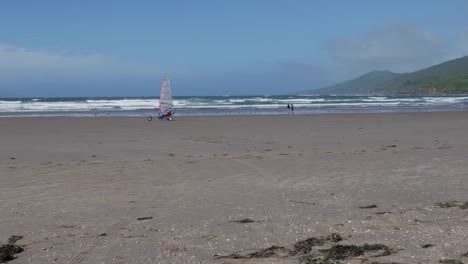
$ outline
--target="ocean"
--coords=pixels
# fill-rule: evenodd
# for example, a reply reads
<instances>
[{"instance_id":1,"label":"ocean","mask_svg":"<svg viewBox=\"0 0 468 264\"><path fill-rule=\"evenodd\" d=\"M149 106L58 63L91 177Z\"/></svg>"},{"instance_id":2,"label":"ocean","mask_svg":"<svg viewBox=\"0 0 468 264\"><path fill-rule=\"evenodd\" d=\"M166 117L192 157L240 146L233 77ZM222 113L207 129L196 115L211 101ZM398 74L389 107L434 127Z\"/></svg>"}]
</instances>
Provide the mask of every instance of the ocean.
<instances>
[{"instance_id":1,"label":"ocean","mask_svg":"<svg viewBox=\"0 0 468 264\"><path fill-rule=\"evenodd\" d=\"M277 115L288 114L286 104L294 104L294 114L352 113L409 112L448 111L468 111L468 96L182 96L174 98L175 116L245 115ZM92 97L86 98L68 97L66 98L0 98L0 117L72 116L77 117L97 116L102 117L131 116L142 116L155 115L158 107L158 97Z\"/></svg>"}]
</instances>

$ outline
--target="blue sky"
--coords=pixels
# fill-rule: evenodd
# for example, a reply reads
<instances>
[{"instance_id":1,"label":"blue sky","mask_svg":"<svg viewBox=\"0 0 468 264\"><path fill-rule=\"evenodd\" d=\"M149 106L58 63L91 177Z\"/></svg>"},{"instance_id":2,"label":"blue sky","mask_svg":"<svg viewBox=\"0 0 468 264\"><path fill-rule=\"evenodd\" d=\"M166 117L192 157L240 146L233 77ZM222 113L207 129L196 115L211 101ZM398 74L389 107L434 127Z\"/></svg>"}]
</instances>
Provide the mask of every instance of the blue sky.
<instances>
[{"instance_id":1,"label":"blue sky","mask_svg":"<svg viewBox=\"0 0 468 264\"><path fill-rule=\"evenodd\" d=\"M468 0L435 1L424 0L402 1L328 1L220 0L122 1L4 0L0 2L0 97L69 96L120 96L157 95L162 77L168 75L172 80L175 95L282 94L316 88L342 81L373 70L411 71L468 54Z\"/></svg>"}]
</instances>

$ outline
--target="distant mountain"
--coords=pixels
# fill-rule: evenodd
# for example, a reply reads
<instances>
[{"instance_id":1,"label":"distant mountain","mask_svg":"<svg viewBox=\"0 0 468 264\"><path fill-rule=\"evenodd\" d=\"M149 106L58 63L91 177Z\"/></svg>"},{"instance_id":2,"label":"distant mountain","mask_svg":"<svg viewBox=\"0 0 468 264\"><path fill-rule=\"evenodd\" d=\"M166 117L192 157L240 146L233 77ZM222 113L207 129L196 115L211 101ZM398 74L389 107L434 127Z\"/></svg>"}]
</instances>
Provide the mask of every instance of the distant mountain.
<instances>
[{"instance_id":1,"label":"distant mountain","mask_svg":"<svg viewBox=\"0 0 468 264\"><path fill-rule=\"evenodd\" d=\"M302 94L429 94L433 93L456 94L468 93L468 56L449 61L424 69L410 73L400 74L394 73L387 71L376 71L368 73L352 80L343 82L335 85L315 90L310 90L299 93Z\"/></svg>"},{"instance_id":2,"label":"distant mountain","mask_svg":"<svg viewBox=\"0 0 468 264\"><path fill-rule=\"evenodd\" d=\"M425 69L410 73L404 74L383 86L382 91L389 93L402 93L406 94L411 93L468 93L468 56L466 56L461 58L445 62Z\"/></svg>"},{"instance_id":3,"label":"distant mountain","mask_svg":"<svg viewBox=\"0 0 468 264\"><path fill-rule=\"evenodd\" d=\"M302 92L301 94L309 94L307 93L316 94L363 94L376 93L378 87L381 87L387 84L392 80L401 75L399 74L388 71L373 71L352 80L343 82L335 85L319 89Z\"/></svg>"}]
</instances>

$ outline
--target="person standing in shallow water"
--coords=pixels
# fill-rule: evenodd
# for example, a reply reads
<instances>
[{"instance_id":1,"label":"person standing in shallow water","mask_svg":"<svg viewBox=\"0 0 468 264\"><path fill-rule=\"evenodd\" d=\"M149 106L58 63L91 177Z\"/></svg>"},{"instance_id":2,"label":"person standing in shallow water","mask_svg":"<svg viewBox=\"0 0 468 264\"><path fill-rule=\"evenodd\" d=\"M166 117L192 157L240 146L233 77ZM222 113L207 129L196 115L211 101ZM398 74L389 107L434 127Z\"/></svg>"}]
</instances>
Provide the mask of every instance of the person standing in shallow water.
<instances>
[{"instance_id":1,"label":"person standing in shallow water","mask_svg":"<svg viewBox=\"0 0 468 264\"><path fill-rule=\"evenodd\" d=\"M287 104L288 114L290 114L290 108L291 110L290 105L290 104Z\"/></svg>"},{"instance_id":2,"label":"person standing in shallow water","mask_svg":"<svg viewBox=\"0 0 468 264\"><path fill-rule=\"evenodd\" d=\"M290 106L291 110L291 114L294 114L294 106L292 103Z\"/></svg>"}]
</instances>

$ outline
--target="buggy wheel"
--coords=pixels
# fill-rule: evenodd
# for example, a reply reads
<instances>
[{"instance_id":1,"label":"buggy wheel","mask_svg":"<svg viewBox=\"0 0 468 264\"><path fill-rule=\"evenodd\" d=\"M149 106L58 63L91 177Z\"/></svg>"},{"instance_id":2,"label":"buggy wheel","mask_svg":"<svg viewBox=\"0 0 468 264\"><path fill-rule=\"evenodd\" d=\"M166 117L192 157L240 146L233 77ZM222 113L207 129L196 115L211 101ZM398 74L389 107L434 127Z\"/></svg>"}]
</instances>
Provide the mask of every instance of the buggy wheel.
<instances>
[{"instance_id":1,"label":"buggy wheel","mask_svg":"<svg viewBox=\"0 0 468 264\"><path fill-rule=\"evenodd\" d=\"M149 121L152 121L153 117L152 119L152 116L150 116L146 119Z\"/></svg>"}]
</instances>

